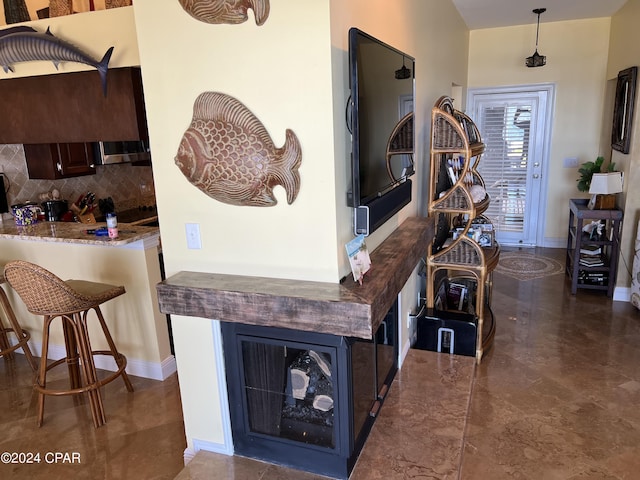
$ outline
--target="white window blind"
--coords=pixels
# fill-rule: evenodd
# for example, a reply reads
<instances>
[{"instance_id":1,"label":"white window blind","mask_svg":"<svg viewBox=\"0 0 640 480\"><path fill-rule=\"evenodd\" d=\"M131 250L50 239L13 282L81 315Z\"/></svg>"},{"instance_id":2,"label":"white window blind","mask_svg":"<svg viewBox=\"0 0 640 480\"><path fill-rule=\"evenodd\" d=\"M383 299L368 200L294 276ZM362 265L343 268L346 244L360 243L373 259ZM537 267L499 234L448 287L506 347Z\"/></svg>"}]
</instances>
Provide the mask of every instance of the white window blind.
<instances>
[{"instance_id":1,"label":"white window blind","mask_svg":"<svg viewBox=\"0 0 640 480\"><path fill-rule=\"evenodd\" d=\"M480 163L478 170L484 180L486 188L491 200L490 207L484 214L491 219L497 231L508 232L523 232L527 189L527 166L529 147L531 106L519 104L503 104L483 106L479 126L485 148L485 152Z\"/></svg>"}]
</instances>

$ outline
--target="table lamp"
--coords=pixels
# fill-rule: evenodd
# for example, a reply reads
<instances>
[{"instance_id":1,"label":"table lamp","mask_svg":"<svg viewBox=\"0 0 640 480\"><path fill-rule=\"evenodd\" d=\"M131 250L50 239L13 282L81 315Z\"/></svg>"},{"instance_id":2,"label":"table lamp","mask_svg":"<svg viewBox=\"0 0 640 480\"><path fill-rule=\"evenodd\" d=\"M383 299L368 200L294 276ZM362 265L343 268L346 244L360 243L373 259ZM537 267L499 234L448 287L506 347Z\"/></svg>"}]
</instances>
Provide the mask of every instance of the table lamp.
<instances>
[{"instance_id":1,"label":"table lamp","mask_svg":"<svg viewBox=\"0 0 640 480\"><path fill-rule=\"evenodd\" d=\"M622 172L610 172L606 173L594 173L591 180L589 191L592 196L588 204L588 209L614 209L616 204L616 199L615 194L623 191L623 181Z\"/></svg>"}]
</instances>

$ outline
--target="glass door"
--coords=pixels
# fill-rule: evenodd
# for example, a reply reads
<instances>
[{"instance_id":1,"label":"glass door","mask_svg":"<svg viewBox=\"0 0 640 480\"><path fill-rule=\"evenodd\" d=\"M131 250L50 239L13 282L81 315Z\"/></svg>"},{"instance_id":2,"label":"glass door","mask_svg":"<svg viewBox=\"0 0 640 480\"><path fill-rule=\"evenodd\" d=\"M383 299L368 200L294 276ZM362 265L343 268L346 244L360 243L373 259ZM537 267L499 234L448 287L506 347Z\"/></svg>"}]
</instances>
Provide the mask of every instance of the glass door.
<instances>
[{"instance_id":1,"label":"glass door","mask_svg":"<svg viewBox=\"0 0 640 480\"><path fill-rule=\"evenodd\" d=\"M548 90L528 91L523 86L523 91L504 91L500 89L483 91L469 91L470 115L477 124L486 148L478 169L485 182L486 190L492 200L486 214L494 225L497 240L503 244L534 246L543 242L545 193L546 189L548 119L550 94Z\"/></svg>"}]
</instances>

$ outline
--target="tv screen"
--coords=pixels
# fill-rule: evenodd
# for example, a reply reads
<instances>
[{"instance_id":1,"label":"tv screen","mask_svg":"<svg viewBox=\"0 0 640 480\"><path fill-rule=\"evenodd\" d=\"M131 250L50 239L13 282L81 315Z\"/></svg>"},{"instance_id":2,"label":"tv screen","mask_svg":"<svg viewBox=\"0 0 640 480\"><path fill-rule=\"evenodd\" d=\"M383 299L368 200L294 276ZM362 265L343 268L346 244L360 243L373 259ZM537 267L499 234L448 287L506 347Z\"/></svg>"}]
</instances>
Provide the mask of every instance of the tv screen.
<instances>
[{"instance_id":1,"label":"tv screen","mask_svg":"<svg viewBox=\"0 0 640 480\"><path fill-rule=\"evenodd\" d=\"M351 95L350 104L351 108L350 127L352 138L351 186L347 196L348 205L354 207L354 233L367 235L379 227L411 201L411 181L407 178L414 173L413 162L414 131L413 125L415 61L412 57L355 28L350 28L349 33L349 62Z\"/></svg>"},{"instance_id":2,"label":"tv screen","mask_svg":"<svg viewBox=\"0 0 640 480\"><path fill-rule=\"evenodd\" d=\"M352 115L351 120L352 146L352 179L349 205L355 207L365 205L387 193L413 173L413 139L414 58L355 28L350 28L349 33L349 60ZM389 141L396 142L396 154L388 154L395 149Z\"/></svg>"}]
</instances>

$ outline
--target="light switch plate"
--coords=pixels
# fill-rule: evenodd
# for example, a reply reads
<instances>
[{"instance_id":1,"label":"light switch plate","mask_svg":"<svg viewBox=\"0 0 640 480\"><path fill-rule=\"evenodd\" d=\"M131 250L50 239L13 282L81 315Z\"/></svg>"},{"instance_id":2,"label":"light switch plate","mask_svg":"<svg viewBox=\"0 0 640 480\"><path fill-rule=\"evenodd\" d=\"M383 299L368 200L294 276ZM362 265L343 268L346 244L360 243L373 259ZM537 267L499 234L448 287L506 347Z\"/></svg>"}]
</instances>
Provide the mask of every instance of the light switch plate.
<instances>
[{"instance_id":1,"label":"light switch plate","mask_svg":"<svg viewBox=\"0 0 640 480\"><path fill-rule=\"evenodd\" d=\"M563 167L566 168L578 168L578 159L575 157L567 157L569 158L564 158L563 163Z\"/></svg>"},{"instance_id":2,"label":"light switch plate","mask_svg":"<svg viewBox=\"0 0 640 480\"><path fill-rule=\"evenodd\" d=\"M200 232L200 228L199 224L195 223L187 223L185 225L187 244L188 249L200 249L202 248Z\"/></svg>"}]
</instances>

